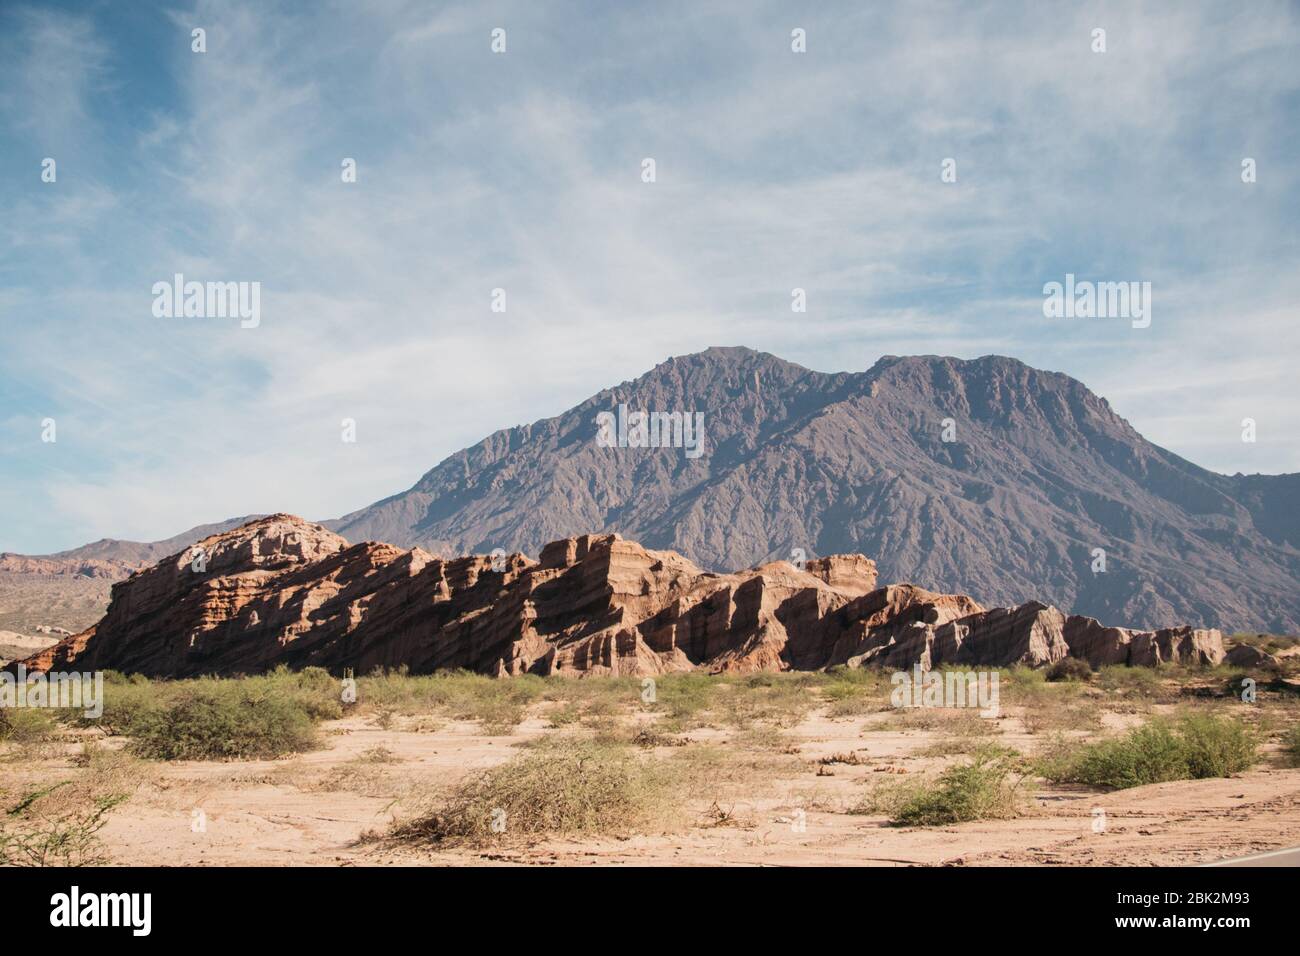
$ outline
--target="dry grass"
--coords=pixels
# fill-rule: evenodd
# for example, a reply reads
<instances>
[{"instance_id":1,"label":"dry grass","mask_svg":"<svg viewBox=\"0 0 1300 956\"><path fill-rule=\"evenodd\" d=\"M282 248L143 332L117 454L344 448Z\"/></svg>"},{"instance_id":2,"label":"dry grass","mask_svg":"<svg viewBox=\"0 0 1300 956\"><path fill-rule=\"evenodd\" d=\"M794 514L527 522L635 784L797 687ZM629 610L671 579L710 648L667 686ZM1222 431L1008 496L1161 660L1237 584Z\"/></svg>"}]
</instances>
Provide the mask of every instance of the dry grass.
<instances>
[{"instance_id":1,"label":"dry grass","mask_svg":"<svg viewBox=\"0 0 1300 956\"><path fill-rule=\"evenodd\" d=\"M534 837L570 834L623 835L665 826L678 810L676 781L658 762L638 756L630 748L565 737L528 751L504 765L484 771L463 782L438 807L394 828L392 834L397 840L472 845Z\"/></svg>"},{"instance_id":2,"label":"dry grass","mask_svg":"<svg viewBox=\"0 0 1300 956\"><path fill-rule=\"evenodd\" d=\"M1033 735L1069 731L1095 732L1102 729L1102 708L1097 701L1085 698L1075 700L1053 701L1044 701L1036 705L1026 706L1020 714L1021 721L1027 733Z\"/></svg>"},{"instance_id":3,"label":"dry grass","mask_svg":"<svg viewBox=\"0 0 1300 956\"><path fill-rule=\"evenodd\" d=\"M73 762L80 770L69 773L68 778L34 787L24 787L15 793L6 788L3 793L4 805L0 812L0 865L27 866L92 866L109 862L96 834L105 825L112 810L127 800L146 778L140 763L124 753L105 750L93 744L84 746Z\"/></svg>"},{"instance_id":4,"label":"dry grass","mask_svg":"<svg viewBox=\"0 0 1300 956\"><path fill-rule=\"evenodd\" d=\"M980 737L1000 732L996 720L979 716L977 711L967 708L910 707L894 709L880 728L895 731L935 731L949 736Z\"/></svg>"},{"instance_id":5,"label":"dry grass","mask_svg":"<svg viewBox=\"0 0 1300 956\"><path fill-rule=\"evenodd\" d=\"M1283 751L1284 757L1289 766L1300 767L1300 722L1292 725L1283 736Z\"/></svg>"},{"instance_id":6,"label":"dry grass","mask_svg":"<svg viewBox=\"0 0 1300 956\"><path fill-rule=\"evenodd\" d=\"M971 755L1000 748L994 738L986 736L958 736L944 738L918 751L916 755L924 757L941 757L959 755ZM1015 754L1014 750L1007 749L1007 754Z\"/></svg>"}]
</instances>

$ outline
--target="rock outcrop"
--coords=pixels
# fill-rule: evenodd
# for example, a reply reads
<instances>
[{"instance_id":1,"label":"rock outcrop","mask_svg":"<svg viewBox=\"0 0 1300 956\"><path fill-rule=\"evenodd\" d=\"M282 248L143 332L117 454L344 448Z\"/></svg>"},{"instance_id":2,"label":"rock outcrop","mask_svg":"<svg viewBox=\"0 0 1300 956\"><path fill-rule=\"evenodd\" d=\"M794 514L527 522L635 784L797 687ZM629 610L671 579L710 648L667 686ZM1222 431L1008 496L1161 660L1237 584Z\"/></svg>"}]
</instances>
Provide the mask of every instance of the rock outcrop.
<instances>
[{"instance_id":1,"label":"rock outcrop","mask_svg":"<svg viewBox=\"0 0 1300 956\"><path fill-rule=\"evenodd\" d=\"M1164 663L1179 663L1201 665L1216 665L1224 662L1226 655L1221 631L1180 627L1146 631L1104 626L1092 618L1073 616L1066 620L1064 638L1070 655L1085 660L1095 668L1110 665L1154 666Z\"/></svg>"},{"instance_id":2,"label":"rock outcrop","mask_svg":"<svg viewBox=\"0 0 1300 956\"><path fill-rule=\"evenodd\" d=\"M988 610L967 596L936 593L908 584L877 587L875 564L861 555L838 555L810 561L802 568L780 561L729 574L708 573L675 552L650 550L611 533L553 540L535 562L521 555L438 558L424 551L371 542L352 545L323 527L280 513L207 538L115 585L103 620L24 661L29 670L108 669L169 677L260 672L280 664L357 670L404 665L416 674L457 667L487 674L652 674L701 668L714 672L748 672L866 665L892 667L1043 665L1073 654L1095 663L1220 662L1224 654L1220 633L1179 627L1149 633L1107 627L1036 602Z\"/></svg>"},{"instance_id":3,"label":"rock outcrop","mask_svg":"<svg viewBox=\"0 0 1300 956\"><path fill-rule=\"evenodd\" d=\"M113 539L103 539L72 550L43 555L0 554L0 608L7 626L26 633L47 633L40 629L45 621L54 623L49 633L78 633L103 617L110 601L113 584L207 537L243 526L258 516L246 516L195 527L168 539L147 543Z\"/></svg>"},{"instance_id":4,"label":"rock outcrop","mask_svg":"<svg viewBox=\"0 0 1300 956\"><path fill-rule=\"evenodd\" d=\"M1223 663L1234 667L1245 668L1271 667L1282 663L1278 657L1259 648L1248 644L1236 644L1226 654Z\"/></svg>"}]
</instances>

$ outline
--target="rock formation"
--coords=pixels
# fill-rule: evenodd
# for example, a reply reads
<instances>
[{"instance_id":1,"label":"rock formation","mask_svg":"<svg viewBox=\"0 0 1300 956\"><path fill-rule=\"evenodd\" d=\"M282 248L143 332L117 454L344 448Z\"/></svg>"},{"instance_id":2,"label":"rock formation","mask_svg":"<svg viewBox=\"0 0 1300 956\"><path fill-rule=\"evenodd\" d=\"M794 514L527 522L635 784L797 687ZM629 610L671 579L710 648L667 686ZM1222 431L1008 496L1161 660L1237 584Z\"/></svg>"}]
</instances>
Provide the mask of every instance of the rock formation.
<instances>
[{"instance_id":1,"label":"rock formation","mask_svg":"<svg viewBox=\"0 0 1300 956\"><path fill-rule=\"evenodd\" d=\"M1259 648L1248 644L1236 644L1228 652L1222 662L1232 667L1251 668L1272 667L1282 663L1278 657Z\"/></svg>"},{"instance_id":2,"label":"rock formation","mask_svg":"<svg viewBox=\"0 0 1300 956\"><path fill-rule=\"evenodd\" d=\"M967 596L935 593L907 584L877 587L875 564L861 555L840 555L809 561L802 569L783 561L729 574L708 573L675 552L650 550L610 533L551 541L535 562L519 554L450 559L378 543L351 544L321 526L280 513L210 537L114 585L109 611L96 625L27 659L28 670L107 669L169 677L260 672L280 664L357 670L404 665L416 673L458 667L486 674L653 674L674 671L744 672L868 665L890 667L1042 665L1072 654L1093 664L1220 663L1225 655L1220 632L1177 628L1147 632L1108 627L1036 602L987 610Z\"/></svg>"},{"instance_id":3,"label":"rock formation","mask_svg":"<svg viewBox=\"0 0 1300 956\"><path fill-rule=\"evenodd\" d=\"M0 626L29 634L41 632L42 623L54 619L52 633L66 629L68 633L79 632L103 617L110 600L112 584L207 537L242 526L257 516L246 516L195 527L168 539L147 543L113 539L103 539L72 550L43 555L0 554Z\"/></svg>"}]
</instances>

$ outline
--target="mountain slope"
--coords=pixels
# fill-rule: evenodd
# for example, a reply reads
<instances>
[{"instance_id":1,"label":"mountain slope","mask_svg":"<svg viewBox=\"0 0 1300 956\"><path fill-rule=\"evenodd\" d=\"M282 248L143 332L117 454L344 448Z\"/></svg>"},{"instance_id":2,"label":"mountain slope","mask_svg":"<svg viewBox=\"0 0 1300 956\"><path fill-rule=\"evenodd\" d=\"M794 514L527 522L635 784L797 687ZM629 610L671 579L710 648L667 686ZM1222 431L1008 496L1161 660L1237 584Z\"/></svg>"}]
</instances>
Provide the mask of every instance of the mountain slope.
<instances>
[{"instance_id":1,"label":"mountain slope","mask_svg":"<svg viewBox=\"0 0 1300 956\"><path fill-rule=\"evenodd\" d=\"M1184 621L1230 629L1300 630L1300 476L1225 476L1206 471L1148 442L1087 387L1063 374L1039 371L1010 358L884 357L864 373L819 373L747 348L716 348L665 362L638 379L606 390L556 418L505 430L441 462L407 491L325 525L351 540L378 540L450 555L505 549L533 554L547 541L586 532L619 532L652 548L676 550L707 569L745 567L801 549L809 555L859 552L875 557L883 578L971 594L985 604L1017 604L1034 597L1109 622L1159 628ZM692 460L681 449L599 447L596 416L622 404L630 411L703 412L706 453ZM1106 572L1092 571L1096 548L1105 550ZM952 419L953 441L944 441L944 419Z\"/></svg>"}]
</instances>

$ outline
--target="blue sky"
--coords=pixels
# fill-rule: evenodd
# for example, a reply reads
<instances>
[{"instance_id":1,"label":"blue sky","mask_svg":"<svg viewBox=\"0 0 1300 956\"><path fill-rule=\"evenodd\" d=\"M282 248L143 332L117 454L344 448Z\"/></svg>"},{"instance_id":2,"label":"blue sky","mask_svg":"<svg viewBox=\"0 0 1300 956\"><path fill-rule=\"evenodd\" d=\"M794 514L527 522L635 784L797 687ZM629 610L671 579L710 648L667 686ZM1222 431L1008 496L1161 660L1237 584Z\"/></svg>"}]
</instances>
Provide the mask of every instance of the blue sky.
<instances>
[{"instance_id":1,"label":"blue sky","mask_svg":"<svg viewBox=\"0 0 1300 956\"><path fill-rule=\"evenodd\" d=\"M497 429L555 414L667 358L713 345L748 344L822 371L867 369L881 354L1006 354L1083 379L1150 439L1216 471L1300 471L1297 353L1300 285L1300 9L1261 3L466 3L0 3L0 550L46 553L105 536L151 540L230 515L281 510L330 518L407 487L438 460ZM1150 329L1119 320L1045 319L1041 286L1070 272L1098 281L1150 280L1155 301ZM154 318L152 284L180 272L193 279L262 283L262 321ZM808 313L790 312L793 287L807 289ZM358 160L358 182L341 183L342 158ZM357 443L340 442L341 419L357 420ZM507 289L507 312L490 312L491 289ZM1257 420L1258 442L1240 441L1242 418ZM1241 182L1242 158L1256 159L1258 182ZM807 53L790 51L793 28L807 30ZM940 182L944 158L957 160L957 183ZM641 182L642 158L656 159L657 182ZM193 28L206 29L207 53L191 52ZM43 158L57 160L57 182L41 182ZM43 418L57 421L57 442L41 442ZM490 52L495 27L506 29L506 53ZM1106 29L1106 53L1090 49L1096 27Z\"/></svg>"}]
</instances>

